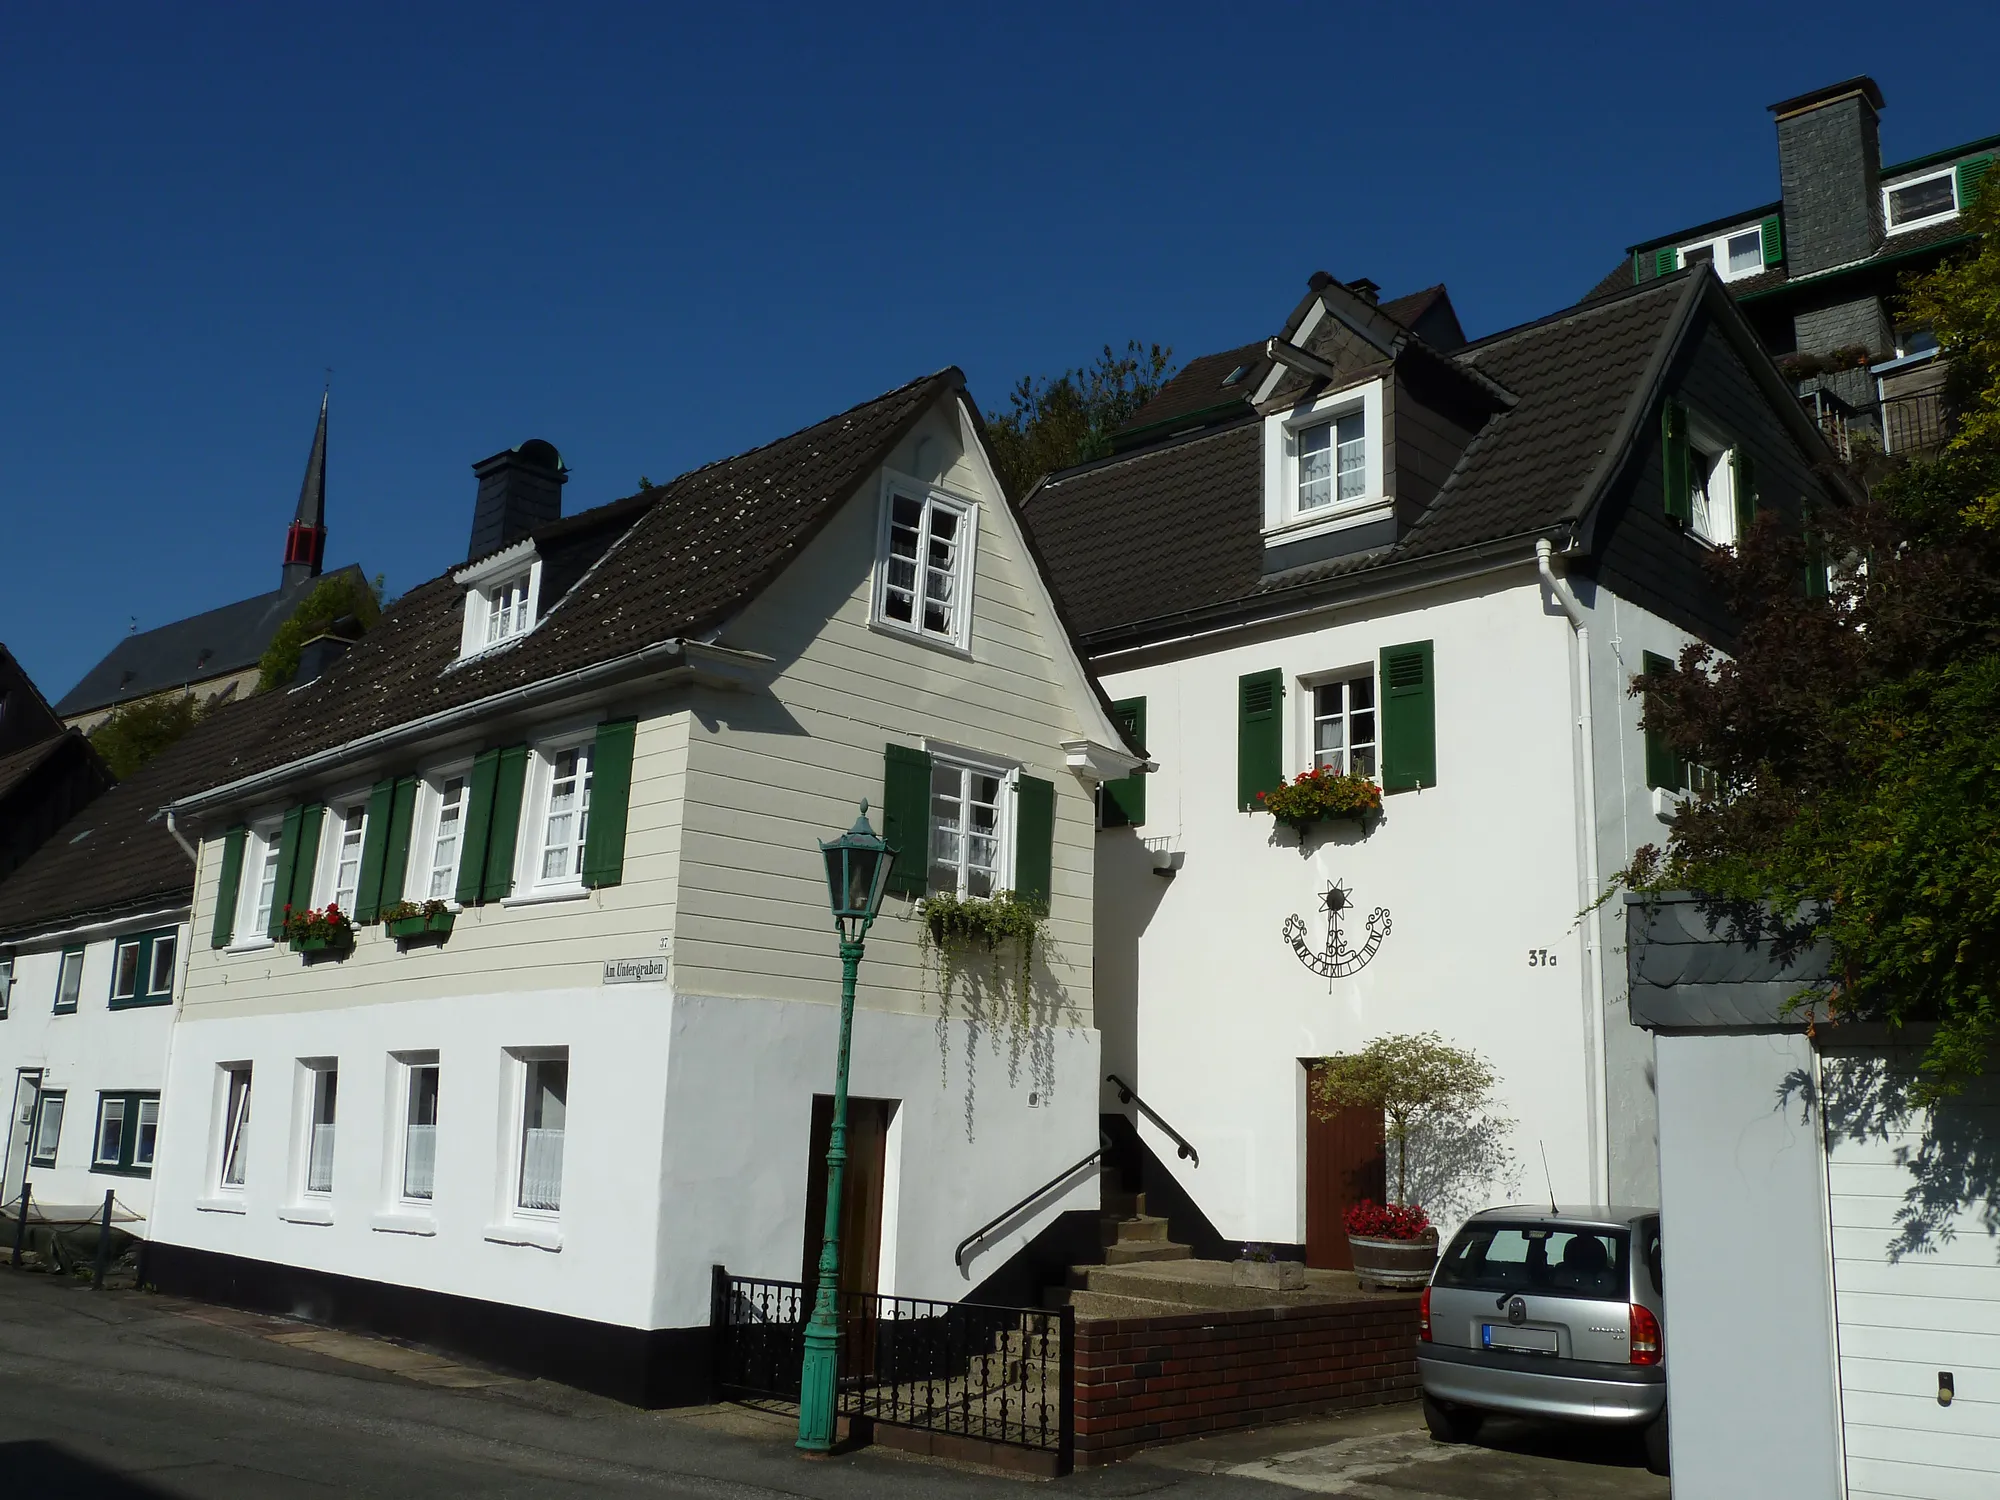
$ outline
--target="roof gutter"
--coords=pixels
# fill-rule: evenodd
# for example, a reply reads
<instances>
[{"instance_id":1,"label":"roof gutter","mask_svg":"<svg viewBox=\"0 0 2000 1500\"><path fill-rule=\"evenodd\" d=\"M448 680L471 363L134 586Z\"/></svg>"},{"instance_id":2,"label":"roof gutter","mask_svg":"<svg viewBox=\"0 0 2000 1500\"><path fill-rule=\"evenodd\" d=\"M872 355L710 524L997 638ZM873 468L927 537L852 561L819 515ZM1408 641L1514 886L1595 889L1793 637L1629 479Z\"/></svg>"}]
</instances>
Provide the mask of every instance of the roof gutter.
<instances>
[{"instance_id":1,"label":"roof gutter","mask_svg":"<svg viewBox=\"0 0 2000 1500\"><path fill-rule=\"evenodd\" d=\"M502 712L533 707L596 688L655 675L704 676L727 686L740 686L746 669L771 660L760 654L697 644L677 638L654 643L637 651L406 722L174 801L167 813L193 814L253 797L320 772L329 771L375 753L391 750Z\"/></svg>"}]
</instances>

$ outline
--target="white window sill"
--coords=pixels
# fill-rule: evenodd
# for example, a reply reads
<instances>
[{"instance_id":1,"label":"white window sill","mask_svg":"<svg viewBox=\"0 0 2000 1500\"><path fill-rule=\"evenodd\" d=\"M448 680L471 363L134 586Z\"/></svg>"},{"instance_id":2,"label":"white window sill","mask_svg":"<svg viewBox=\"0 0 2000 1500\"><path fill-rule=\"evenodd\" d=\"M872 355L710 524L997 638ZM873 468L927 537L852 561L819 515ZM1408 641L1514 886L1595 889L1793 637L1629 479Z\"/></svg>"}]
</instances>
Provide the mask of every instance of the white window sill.
<instances>
[{"instance_id":1,"label":"white window sill","mask_svg":"<svg viewBox=\"0 0 2000 1500\"><path fill-rule=\"evenodd\" d=\"M1651 789L1650 795L1654 815L1663 822L1671 822L1685 799L1685 793L1656 787Z\"/></svg>"},{"instance_id":2,"label":"white window sill","mask_svg":"<svg viewBox=\"0 0 2000 1500\"><path fill-rule=\"evenodd\" d=\"M370 1221L371 1231L378 1232L428 1237L435 1236L438 1231L437 1221L432 1214L413 1212L385 1212L374 1215Z\"/></svg>"},{"instance_id":3,"label":"white window sill","mask_svg":"<svg viewBox=\"0 0 2000 1500\"><path fill-rule=\"evenodd\" d=\"M563 1247L563 1237L559 1223L553 1222L542 1223L515 1220L489 1225L484 1231L484 1238L491 1243L529 1247L559 1253Z\"/></svg>"},{"instance_id":4,"label":"white window sill","mask_svg":"<svg viewBox=\"0 0 2000 1500\"><path fill-rule=\"evenodd\" d=\"M919 630L877 616L870 619L870 629L880 634L908 643L928 648L969 661L975 659L968 645Z\"/></svg>"},{"instance_id":5,"label":"white window sill","mask_svg":"<svg viewBox=\"0 0 2000 1500\"><path fill-rule=\"evenodd\" d=\"M324 1226L334 1224L333 1208L328 1204L310 1203L299 1203L280 1207L277 1211L277 1217L284 1221L293 1223Z\"/></svg>"},{"instance_id":6,"label":"white window sill","mask_svg":"<svg viewBox=\"0 0 2000 1500\"><path fill-rule=\"evenodd\" d=\"M592 889L581 886L565 886L524 892L502 898L499 904L505 908L578 900L590 897Z\"/></svg>"},{"instance_id":7,"label":"white window sill","mask_svg":"<svg viewBox=\"0 0 2000 1500\"><path fill-rule=\"evenodd\" d=\"M243 1215L247 1213L247 1204L241 1196L233 1197L208 1197L197 1199L194 1205L197 1211L204 1212Z\"/></svg>"},{"instance_id":8,"label":"white window sill","mask_svg":"<svg viewBox=\"0 0 2000 1500\"><path fill-rule=\"evenodd\" d=\"M1885 235L1891 237L1908 232L1929 228L1955 219L1961 216L1958 209L1931 215L1921 219L1908 220L1892 226L1885 226Z\"/></svg>"},{"instance_id":9,"label":"white window sill","mask_svg":"<svg viewBox=\"0 0 2000 1500\"><path fill-rule=\"evenodd\" d=\"M1264 544L1270 547L1319 536L1393 517L1394 500L1386 496L1374 496L1337 506L1323 507L1289 517L1275 526L1267 526L1263 532Z\"/></svg>"},{"instance_id":10,"label":"white window sill","mask_svg":"<svg viewBox=\"0 0 2000 1500\"><path fill-rule=\"evenodd\" d=\"M231 944L223 950L224 956L229 956L269 951L277 946L276 941L268 938L261 938L254 940Z\"/></svg>"}]
</instances>

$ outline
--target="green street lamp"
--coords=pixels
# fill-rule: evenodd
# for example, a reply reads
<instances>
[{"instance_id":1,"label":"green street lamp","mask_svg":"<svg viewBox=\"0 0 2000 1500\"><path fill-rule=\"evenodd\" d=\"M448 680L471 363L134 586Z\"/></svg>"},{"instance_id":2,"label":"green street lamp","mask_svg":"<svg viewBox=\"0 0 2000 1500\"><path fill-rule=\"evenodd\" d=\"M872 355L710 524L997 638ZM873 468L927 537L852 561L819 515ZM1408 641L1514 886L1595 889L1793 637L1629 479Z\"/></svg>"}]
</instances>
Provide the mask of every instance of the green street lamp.
<instances>
[{"instance_id":1,"label":"green street lamp","mask_svg":"<svg viewBox=\"0 0 2000 1500\"><path fill-rule=\"evenodd\" d=\"M798 1448L809 1453L828 1453L834 1441L840 1331L837 1310L842 1185L844 1169L851 1028L858 966L864 952L864 937L878 912L897 853L869 826L865 799L856 823L844 836L821 844L842 965L842 989L833 1114L827 1158L826 1206L815 1305L805 1333L801 1376Z\"/></svg>"}]
</instances>

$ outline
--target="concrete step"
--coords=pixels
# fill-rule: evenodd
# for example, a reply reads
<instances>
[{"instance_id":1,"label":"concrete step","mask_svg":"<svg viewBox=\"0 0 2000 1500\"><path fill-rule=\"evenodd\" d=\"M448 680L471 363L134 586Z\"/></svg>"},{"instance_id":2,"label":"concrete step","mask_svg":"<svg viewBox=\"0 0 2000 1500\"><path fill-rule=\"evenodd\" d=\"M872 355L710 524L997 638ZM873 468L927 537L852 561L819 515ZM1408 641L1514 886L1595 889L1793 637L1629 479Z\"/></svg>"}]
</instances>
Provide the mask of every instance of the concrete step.
<instances>
[{"instance_id":1,"label":"concrete step","mask_svg":"<svg viewBox=\"0 0 2000 1500\"><path fill-rule=\"evenodd\" d=\"M1066 1302L1050 1304L1071 1306L1077 1320L1179 1316L1197 1310L1178 1303L1067 1289L1052 1289L1050 1295L1065 1298Z\"/></svg>"},{"instance_id":2,"label":"concrete step","mask_svg":"<svg viewBox=\"0 0 2000 1500\"><path fill-rule=\"evenodd\" d=\"M1162 1240L1158 1241L1121 1242L1107 1246L1105 1252L1105 1267L1123 1266L1142 1262L1185 1261L1193 1258L1190 1246ZM1094 1271L1102 1268L1090 1268Z\"/></svg>"},{"instance_id":3,"label":"concrete step","mask_svg":"<svg viewBox=\"0 0 2000 1500\"><path fill-rule=\"evenodd\" d=\"M1108 1185L1100 1185L1100 1203L1102 1211L1119 1217L1142 1216L1146 1214L1146 1195L1142 1192L1132 1192Z\"/></svg>"},{"instance_id":4,"label":"concrete step","mask_svg":"<svg viewBox=\"0 0 2000 1500\"><path fill-rule=\"evenodd\" d=\"M1306 1304L1363 1296L1351 1273L1310 1271L1305 1289L1286 1291L1240 1284L1233 1263L1189 1260L1161 1264L1115 1264L1085 1268L1083 1289L1089 1293L1178 1304L1187 1309L1233 1309Z\"/></svg>"},{"instance_id":5,"label":"concrete step","mask_svg":"<svg viewBox=\"0 0 2000 1500\"><path fill-rule=\"evenodd\" d=\"M1106 1215L1100 1219L1101 1243L1107 1245L1142 1242L1164 1242L1169 1239L1168 1222L1165 1218L1138 1216L1116 1218Z\"/></svg>"}]
</instances>

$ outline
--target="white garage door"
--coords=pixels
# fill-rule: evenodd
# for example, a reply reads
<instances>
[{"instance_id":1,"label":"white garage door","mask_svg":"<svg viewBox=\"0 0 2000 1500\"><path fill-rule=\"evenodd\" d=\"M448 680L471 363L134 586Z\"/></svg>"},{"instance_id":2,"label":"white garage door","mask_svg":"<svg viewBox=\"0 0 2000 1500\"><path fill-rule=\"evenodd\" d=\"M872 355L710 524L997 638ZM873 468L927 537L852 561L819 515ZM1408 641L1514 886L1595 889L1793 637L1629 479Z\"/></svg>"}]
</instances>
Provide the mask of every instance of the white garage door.
<instances>
[{"instance_id":1,"label":"white garage door","mask_svg":"<svg viewBox=\"0 0 2000 1500\"><path fill-rule=\"evenodd\" d=\"M2000 1221L2000 1094L1989 1083L1941 1110L1935 1124L1924 1115L1885 1120L1870 1110L1843 1121L1838 1068L1875 1072L1880 1058L1828 1056L1829 1184L1843 1425L1850 1500L1893 1496L1945 1500L1991 1500L2000 1493ZM1933 1229L1929 1247L1892 1254L1919 1183L1937 1206L1923 1215ZM1940 1372L1949 1372L1956 1392L1949 1407L1939 1403Z\"/></svg>"}]
</instances>

